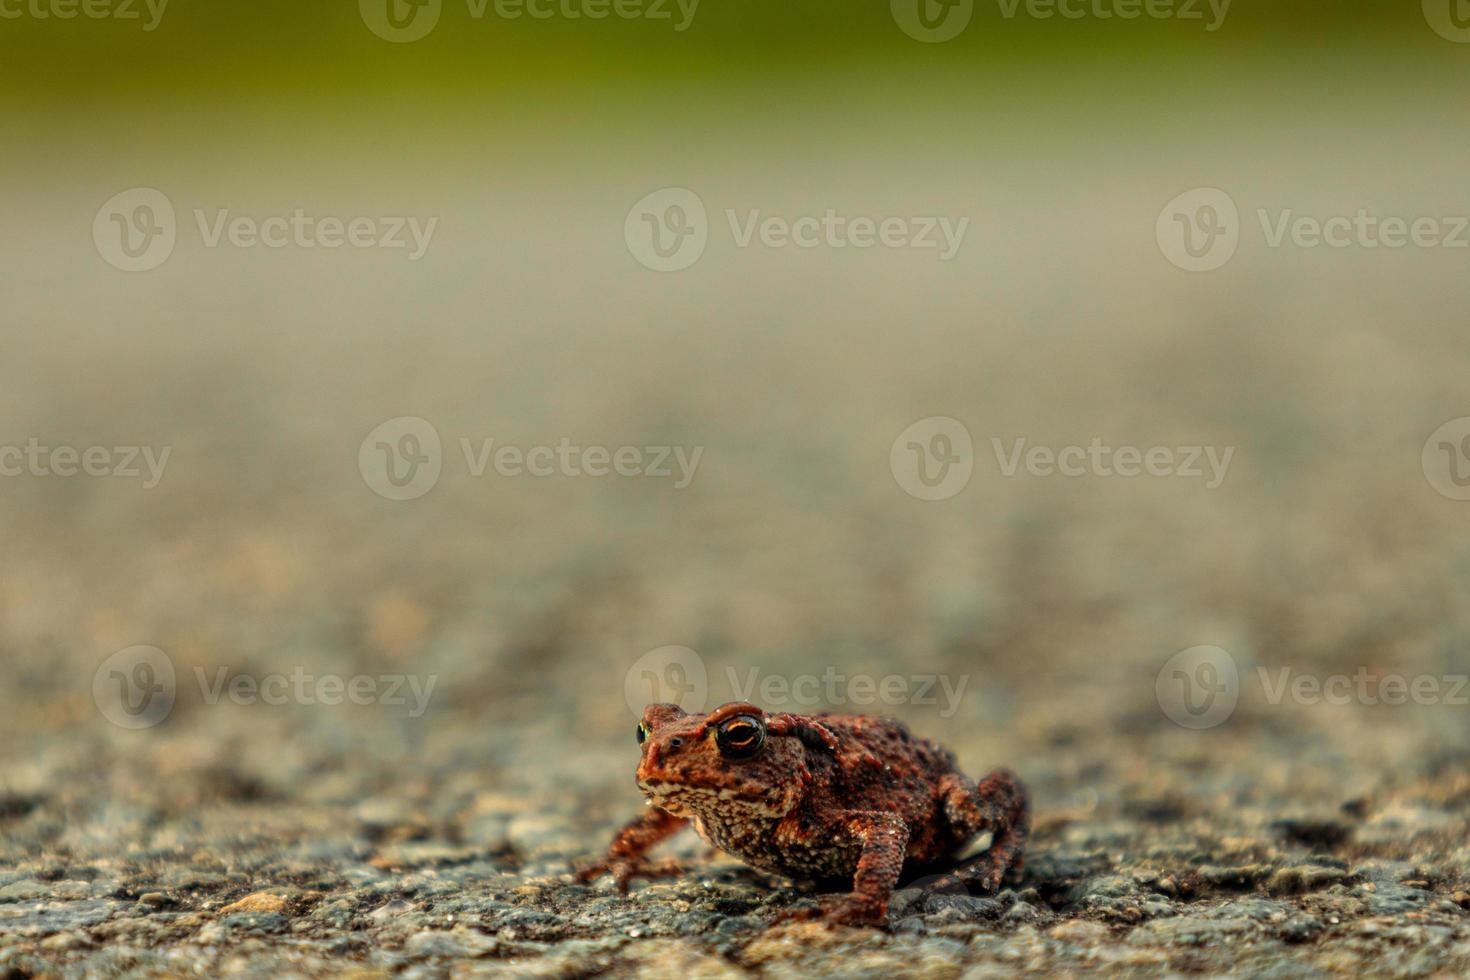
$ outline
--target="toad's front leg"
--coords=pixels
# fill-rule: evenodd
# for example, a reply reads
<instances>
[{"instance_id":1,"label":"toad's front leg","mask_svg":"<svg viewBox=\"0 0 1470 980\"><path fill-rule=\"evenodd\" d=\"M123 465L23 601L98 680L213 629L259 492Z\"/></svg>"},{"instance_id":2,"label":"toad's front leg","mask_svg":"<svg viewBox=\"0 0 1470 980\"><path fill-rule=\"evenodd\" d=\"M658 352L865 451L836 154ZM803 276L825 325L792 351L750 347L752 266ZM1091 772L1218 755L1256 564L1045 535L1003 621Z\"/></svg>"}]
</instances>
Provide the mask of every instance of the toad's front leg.
<instances>
[{"instance_id":1,"label":"toad's front leg","mask_svg":"<svg viewBox=\"0 0 1470 980\"><path fill-rule=\"evenodd\" d=\"M885 923L889 901L902 869L909 837L908 825L894 815L880 812L854 811L839 815L840 829L860 844L861 850L853 877L852 893L824 901L821 916L828 921L850 925L881 926Z\"/></svg>"},{"instance_id":2,"label":"toad's front leg","mask_svg":"<svg viewBox=\"0 0 1470 980\"><path fill-rule=\"evenodd\" d=\"M600 861L580 870L576 877L586 882L608 873L612 874L620 892L626 892L630 880L634 877L654 878L675 876L683 872L683 868L674 860L655 862L647 860L647 852L686 826L687 820L652 806L647 812L625 825L615 836L605 857Z\"/></svg>"}]
</instances>

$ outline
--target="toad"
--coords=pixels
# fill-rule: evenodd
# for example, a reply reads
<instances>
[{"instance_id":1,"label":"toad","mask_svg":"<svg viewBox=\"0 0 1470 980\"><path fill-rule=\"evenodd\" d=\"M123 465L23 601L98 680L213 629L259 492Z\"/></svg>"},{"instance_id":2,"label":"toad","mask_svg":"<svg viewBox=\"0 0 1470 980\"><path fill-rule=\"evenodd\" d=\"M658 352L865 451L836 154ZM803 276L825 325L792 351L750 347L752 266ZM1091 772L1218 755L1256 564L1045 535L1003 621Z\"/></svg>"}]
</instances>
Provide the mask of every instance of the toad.
<instances>
[{"instance_id":1,"label":"toad","mask_svg":"<svg viewBox=\"0 0 1470 980\"><path fill-rule=\"evenodd\" d=\"M746 702L733 702L705 714L690 714L671 704L648 705L636 730L642 753L636 777L650 809L617 832L605 858L578 873L584 881L609 873L623 892L633 877L667 877L683 871L675 861L651 861L647 852L689 823L707 842L761 870L793 878L853 883L850 893L824 899L820 914L829 921L858 925L882 925L892 892L902 875L943 871L931 888L959 887L993 893L1007 875L1019 875L1029 824L1028 794L1013 772L1000 768L975 784L959 769L952 753L890 719L856 714L772 714ZM976 857L962 858L968 843L988 831L992 844Z\"/></svg>"}]
</instances>

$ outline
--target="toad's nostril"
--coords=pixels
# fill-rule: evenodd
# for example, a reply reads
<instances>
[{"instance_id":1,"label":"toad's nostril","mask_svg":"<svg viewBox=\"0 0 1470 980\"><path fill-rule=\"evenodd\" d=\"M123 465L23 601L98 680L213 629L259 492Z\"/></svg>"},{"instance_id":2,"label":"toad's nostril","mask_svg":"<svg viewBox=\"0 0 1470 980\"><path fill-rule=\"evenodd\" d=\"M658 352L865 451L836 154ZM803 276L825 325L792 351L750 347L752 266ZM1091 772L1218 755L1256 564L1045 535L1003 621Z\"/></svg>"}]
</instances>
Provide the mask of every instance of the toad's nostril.
<instances>
[{"instance_id":1,"label":"toad's nostril","mask_svg":"<svg viewBox=\"0 0 1470 980\"><path fill-rule=\"evenodd\" d=\"M681 737L675 737L670 740L670 746L673 748L681 748L684 744L684 739Z\"/></svg>"}]
</instances>

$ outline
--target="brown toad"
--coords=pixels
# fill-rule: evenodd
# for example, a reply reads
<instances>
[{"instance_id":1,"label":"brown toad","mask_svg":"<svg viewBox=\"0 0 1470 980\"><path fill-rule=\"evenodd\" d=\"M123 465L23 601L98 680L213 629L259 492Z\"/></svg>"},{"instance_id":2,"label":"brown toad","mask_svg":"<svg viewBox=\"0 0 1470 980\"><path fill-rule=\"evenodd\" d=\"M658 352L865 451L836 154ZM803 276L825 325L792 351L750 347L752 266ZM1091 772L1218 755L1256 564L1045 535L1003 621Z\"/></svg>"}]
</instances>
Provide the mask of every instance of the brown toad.
<instances>
[{"instance_id":1,"label":"brown toad","mask_svg":"<svg viewBox=\"0 0 1470 980\"><path fill-rule=\"evenodd\" d=\"M977 785L957 769L953 753L911 733L897 721L855 714L768 714L749 703L735 702L705 714L687 714L674 704L648 705L636 732L643 751L636 778L651 808L617 833L605 858L578 874L585 881L610 872L622 891L632 877L671 876L682 871L674 861L650 862L647 852L690 822L709 843L762 870L804 880L852 879L852 892L824 904L827 919L853 924L882 924L890 896L902 873L949 868L940 883L996 891L1007 872L1020 873L1030 810L1025 789L1012 772L997 769ZM993 834L990 848L974 858L957 862L967 843L984 831Z\"/></svg>"}]
</instances>

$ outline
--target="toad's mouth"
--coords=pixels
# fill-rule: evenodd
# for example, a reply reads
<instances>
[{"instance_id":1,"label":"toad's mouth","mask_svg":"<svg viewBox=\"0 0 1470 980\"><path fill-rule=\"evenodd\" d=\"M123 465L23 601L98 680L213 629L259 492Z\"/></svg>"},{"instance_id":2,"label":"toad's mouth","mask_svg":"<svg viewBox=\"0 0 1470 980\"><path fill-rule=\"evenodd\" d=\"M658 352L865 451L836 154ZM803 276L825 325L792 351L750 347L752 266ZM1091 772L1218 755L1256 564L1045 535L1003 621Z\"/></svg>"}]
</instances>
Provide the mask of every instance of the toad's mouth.
<instances>
[{"instance_id":1,"label":"toad's mouth","mask_svg":"<svg viewBox=\"0 0 1470 980\"><path fill-rule=\"evenodd\" d=\"M677 816L692 816L705 813L717 813L723 810L736 809L767 817L782 817L791 809L780 797L765 793L744 792L730 787L706 787L654 779L639 778L638 786L655 806Z\"/></svg>"}]
</instances>

